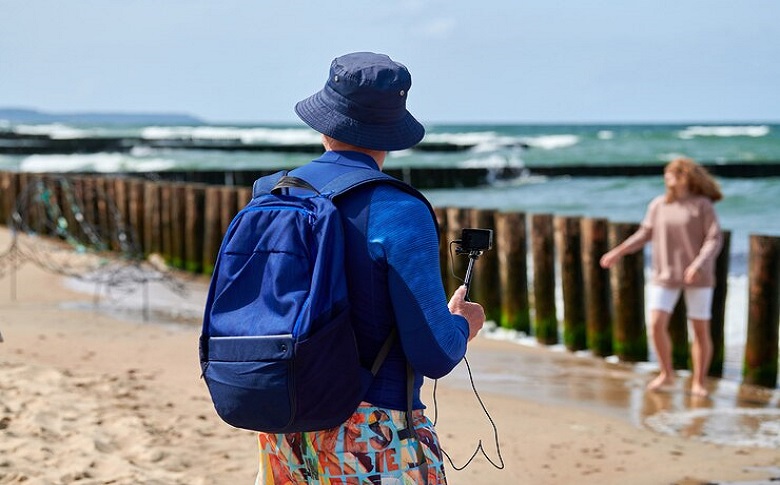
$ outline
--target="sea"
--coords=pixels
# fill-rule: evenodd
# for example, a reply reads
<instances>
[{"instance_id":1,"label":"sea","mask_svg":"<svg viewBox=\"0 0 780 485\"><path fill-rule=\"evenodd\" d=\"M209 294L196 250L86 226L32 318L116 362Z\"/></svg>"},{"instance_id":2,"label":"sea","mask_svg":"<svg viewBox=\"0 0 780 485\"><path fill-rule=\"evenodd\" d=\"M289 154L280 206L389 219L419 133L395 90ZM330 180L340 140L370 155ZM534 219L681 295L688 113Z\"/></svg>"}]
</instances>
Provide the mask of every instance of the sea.
<instances>
[{"instance_id":1,"label":"sea","mask_svg":"<svg viewBox=\"0 0 780 485\"><path fill-rule=\"evenodd\" d=\"M490 169L517 168L520 175L511 179L499 178L479 187L422 189L434 206L455 206L603 218L616 222L641 222L650 199L663 192L662 176L535 176L533 168L576 165L620 166L661 165L680 155L690 157L706 165L780 164L780 123L721 123L637 124L428 124L424 144L444 146L451 149L406 150L389 154L385 167L408 168L432 167L453 170L477 167ZM750 235L780 236L780 177L718 177L725 198L715 205L723 229L732 232L725 329L726 349L723 382L740 385L747 325L748 281L747 269ZM153 172L169 170L241 170L291 168L303 164L315 156L311 152L184 149L139 145L125 151L75 154L0 154L0 170L39 172ZM300 124L219 124L167 125L60 123L16 123L0 120L0 133L57 139L123 137L152 141L169 140L236 145L308 146L317 148L321 136ZM741 432L760 446L777 446L778 416L774 409L744 410L738 403L740 420L755 412L764 413L756 425L731 427L721 424L733 422L734 401L730 398L706 411L712 422L720 423L710 438L729 440ZM644 422L658 431L675 433L700 416L682 401L656 423ZM507 374L475 370L479 381L506 390ZM524 345L536 345L531 336L497 330L488 335ZM636 384L632 395L635 402L642 401L642 385ZM719 391L718 400L727 392L737 397L742 391L733 386L731 391ZM767 402L780 403L780 390ZM201 307L195 304L192 311L196 319ZM562 319L560 288L558 310ZM716 419L717 413L726 413L721 421ZM655 359L651 354L647 365L652 366ZM541 378L549 371L539 370ZM765 427L771 426L769 439Z\"/></svg>"}]
</instances>

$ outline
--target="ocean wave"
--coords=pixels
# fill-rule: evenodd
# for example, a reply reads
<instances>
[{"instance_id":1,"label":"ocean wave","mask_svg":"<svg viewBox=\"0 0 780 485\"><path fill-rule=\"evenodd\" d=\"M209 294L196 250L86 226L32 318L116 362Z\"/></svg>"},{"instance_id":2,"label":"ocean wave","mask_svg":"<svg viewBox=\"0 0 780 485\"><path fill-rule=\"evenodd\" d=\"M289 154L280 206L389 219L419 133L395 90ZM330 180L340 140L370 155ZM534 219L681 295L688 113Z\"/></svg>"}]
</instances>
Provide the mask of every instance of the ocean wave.
<instances>
[{"instance_id":1,"label":"ocean wave","mask_svg":"<svg viewBox=\"0 0 780 485\"><path fill-rule=\"evenodd\" d=\"M16 125L13 130L16 133L26 135L46 135L53 139L68 139L88 137L95 133L85 130L74 128L64 124L58 123L50 124L28 125Z\"/></svg>"},{"instance_id":2,"label":"ocean wave","mask_svg":"<svg viewBox=\"0 0 780 485\"><path fill-rule=\"evenodd\" d=\"M493 131L473 132L445 133L437 133L427 134L422 143L438 143L462 146L468 146L473 147L471 151L480 152L492 152L504 148L523 145L524 141L521 138L510 136L499 135Z\"/></svg>"},{"instance_id":3,"label":"ocean wave","mask_svg":"<svg viewBox=\"0 0 780 485\"><path fill-rule=\"evenodd\" d=\"M91 171L104 173L119 172L144 172L168 170L176 168L176 162L160 158L140 159L117 153L101 153L97 154L61 155L31 155L22 160L19 167L19 171L30 172L58 172Z\"/></svg>"},{"instance_id":4,"label":"ocean wave","mask_svg":"<svg viewBox=\"0 0 780 485\"><path fill-rule=\"evenodd\" d=\"M163 140L168 139L233 141L245 144L317 144L321 143L321 136L309 128L268 128L258 127L248 128L211 126L193 127L178 127L150 126L142 130L141 137L150 140Z\"/></svg>"},{"instance_id":5,"label":"ocean wave","mask_svg":"<svg viewBox=\"0 0 780 485\"><path fill-rule=\"evenodd\" d=\"M534 148L538 148L546 150L551 150L568 147L578 144L580 139L579 136L570 134L560 134L558 135L544 135L536 137L526 138L523 141L531 147Z\"/></svg>"},{"instance_id":6,"label":"ocean wave","mask_svg":"<svg viewBox=\"0 0 780 485\"><path fill-rule=\"evenodd\" d=\"M695 137L762 137L770 133L770 127L767 125L752 125L750 126L690 126L679 132L678 137L682 139L691 139Z\"/></svg>"},{"instance_id":7,"label":"ocean wave","mask_svg":"<svg viewBox=\"0 0 780 485\"><path fill-rule=\"evenodd\" d=\"M458 168L503 168L508 167L517 168L521 168L525 166L524 162L518 157L505 156L498 154L494 154L484 157L468 159L457 163Z\"/></svg>"}]
</instances>

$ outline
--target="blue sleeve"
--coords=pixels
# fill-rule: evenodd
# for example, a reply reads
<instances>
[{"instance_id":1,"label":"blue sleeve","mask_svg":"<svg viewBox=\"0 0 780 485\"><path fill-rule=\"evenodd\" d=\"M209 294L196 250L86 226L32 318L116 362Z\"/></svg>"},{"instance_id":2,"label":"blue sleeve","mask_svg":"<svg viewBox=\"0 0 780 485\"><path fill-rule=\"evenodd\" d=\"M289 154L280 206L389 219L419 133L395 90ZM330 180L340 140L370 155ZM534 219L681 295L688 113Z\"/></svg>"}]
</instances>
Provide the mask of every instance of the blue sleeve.
<instances>
[{"instance_id":1,"label":"blue sleeve","mask_svg":"<svg viewBox=\"0 0 780 485\"><path fill-rule=\"evenodd\" d=\"M422 201L393 187L379 185L374 191L371 201L368 223L368 234L369 248L373 259L387 266L391 300L399 330L400 340L407 358L415 370L430 378L439 378L450 372L465 355L469 332L466 319L450 313L440 274L437 231L429 209Z\"/></svg>"}]
</instances>

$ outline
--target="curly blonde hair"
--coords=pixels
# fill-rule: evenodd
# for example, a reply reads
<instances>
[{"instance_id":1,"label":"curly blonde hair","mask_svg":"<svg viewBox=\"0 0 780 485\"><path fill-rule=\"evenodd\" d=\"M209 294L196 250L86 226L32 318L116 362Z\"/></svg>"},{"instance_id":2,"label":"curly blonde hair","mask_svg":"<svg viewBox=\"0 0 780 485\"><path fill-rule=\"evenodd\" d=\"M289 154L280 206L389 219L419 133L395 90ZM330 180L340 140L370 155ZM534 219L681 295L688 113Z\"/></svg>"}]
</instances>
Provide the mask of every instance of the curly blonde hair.
<instances>
[{"instance_id":1,"label":"curly blonde hair","mask_svg":"<svg viewBox=\"0 0 780 485\"><path fill-rule=\"evenodd\" d=\"M719 184L706 169L689 158L681 157L673 160L667 164L664 170L672 172L678 176L684 176L688 183L689 190L692 194L704 196L715 202L720 201L723 197ZM670 202L674 200L674 194L669 190L666 191L666 201Z\"/></svg>"}]
</instances>

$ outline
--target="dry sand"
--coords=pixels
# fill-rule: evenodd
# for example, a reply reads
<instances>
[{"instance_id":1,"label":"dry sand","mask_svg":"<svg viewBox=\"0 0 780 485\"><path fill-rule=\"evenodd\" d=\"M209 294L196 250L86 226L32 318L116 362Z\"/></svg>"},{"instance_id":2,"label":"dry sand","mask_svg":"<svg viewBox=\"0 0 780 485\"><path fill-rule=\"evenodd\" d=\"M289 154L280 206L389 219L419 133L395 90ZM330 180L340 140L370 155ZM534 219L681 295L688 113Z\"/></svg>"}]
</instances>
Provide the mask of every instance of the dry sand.
<instances>
[{"instance_id":1,"label":"dry sand","mask_svg":"<svg viewBox=\"0 0 780 485\"><path fill-rule=\"evenodd\" d=\"M120 318L89 309L92 295L66 288L62 278L27 264L17 276L17 299L12 301L9 274L0 280L0 331L5 341L0 344L0 484L252 484L257 466L254 433L233 429L220 421L214 412L199 373L197 343L199 328L195 325L175 325ZM780 475L780 451L764 448L712 444L677 436L662 435L624 419L574 401L558 402L512 397L510 393L480 392L499 428L504 470L496 470L481 456L463 471L448 470L449 484L690 484L712 482L769 483L769 477ZM497 459L491 428L472 393L444 380L438 385L439 423L437 427L444 446L458 465L463 463L480 439L492 458ZM523 356L544 353L546 359L567 360L566 355L477 337L468 355L505 355L519 361ZM8 231L0 228L0 253L9 245ZM522 366L510 361L506 363L522 373ZM190 295L197 302L203 294ZM203 280L194 285L203 289Z\"/></svg>"}]
</instances>

